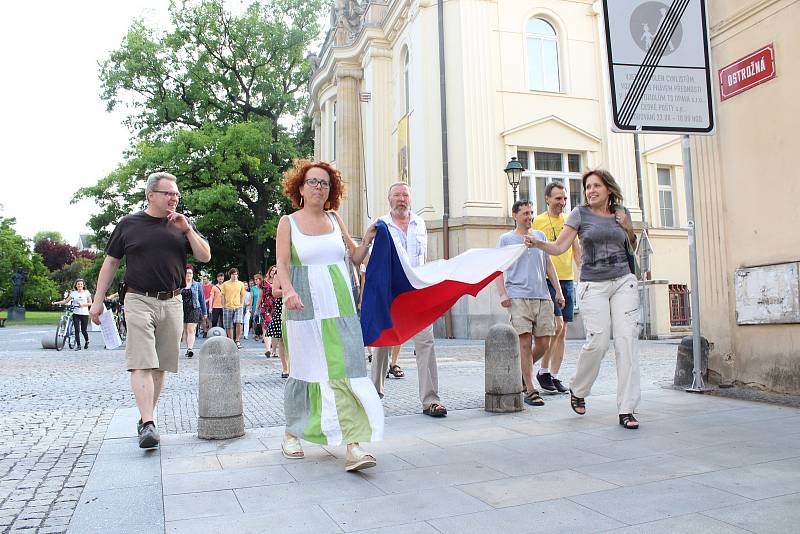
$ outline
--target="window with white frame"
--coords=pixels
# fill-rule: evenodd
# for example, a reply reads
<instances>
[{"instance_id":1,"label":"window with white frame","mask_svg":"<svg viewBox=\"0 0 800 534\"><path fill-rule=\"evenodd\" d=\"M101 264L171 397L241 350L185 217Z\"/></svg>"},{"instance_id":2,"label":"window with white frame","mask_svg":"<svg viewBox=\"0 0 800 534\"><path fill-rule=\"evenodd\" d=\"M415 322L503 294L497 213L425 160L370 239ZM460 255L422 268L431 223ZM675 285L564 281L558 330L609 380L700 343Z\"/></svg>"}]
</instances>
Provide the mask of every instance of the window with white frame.
<instances>
[{"instance_id":1,"label":"window with white frame","mask_svg":"<svg viewBox=\"0 0 800 534\"><path fill-rule=\"evenodd\" d=\"M528 87L532 90L536 90L556 92L560 91L558 35L550 23L540 18L532 18L527 21L526 32L526 38L528 73Z\"/></svg>"},{"instance_id":2,"label":"window with white frame","mask_svg":"<svg viewBox=\"0 0 800 534\"><path fill-rule=\"evenodd\" d=\"M402 53L403 84L403 100L404 106L403 113L404 115L410 113L411 104L410 57L408 47L404 47Z\"/></svg>"},{"instance_id":3,"label":"window with white frame","mask_svg":"<svg viewBox=\"0 0 800 534\"><path fill-rule=\"evenodd\" d=\"M529 200L533 203L535 214L544 212L547 208L544 193L547 184L555 181L560 183L564 186L567 197L567 204L564 211L569 212L572 208L584 204L584 196L581 179L583 169L582 156L578 153L541 151L518 150L517 158L525 169L520 180L519 193L519 198Z\"/></svg>"},{"instance_id":4,"label":"window with white frame","mask_svg":"<svg viewBox=\"0 0 800 534\"><path fill-rule=\"evenodd\" d=\"M660 221L661 227L672 228L676 226L675 221L674 196L673 189L672 168L666 167L659 167L657 170L658 194Z\"/></svg>"}]
</instances>

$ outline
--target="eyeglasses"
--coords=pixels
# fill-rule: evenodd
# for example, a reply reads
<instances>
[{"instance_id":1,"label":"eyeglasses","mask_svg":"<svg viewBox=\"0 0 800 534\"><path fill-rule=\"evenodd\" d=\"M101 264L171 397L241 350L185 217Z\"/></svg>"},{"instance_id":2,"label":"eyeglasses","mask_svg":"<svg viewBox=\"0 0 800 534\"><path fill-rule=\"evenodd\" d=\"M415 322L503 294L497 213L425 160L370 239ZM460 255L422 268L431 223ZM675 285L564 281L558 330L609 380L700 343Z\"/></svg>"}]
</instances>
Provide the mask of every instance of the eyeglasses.
<instances>
[{"instance_id":1,"label":"eyeglasses","mask_svg":"<svg viewBox=\"0 0 800 534\"><path fill-rule=\"evenodd\" d=\"M167 191L159 190L153 190L152 192L160 193L165 195L168 197L173 197L177 199L181 199L181 194L178 192Z\"/></svg>"},{"instance_id":2,"label":"eyeglasses","mask_svg":"<svg viewBox=\"0 0 800 534\"><path fill-rule=\"evenodd\" d=\"M313 178L309 179L305 180L305 184L314 187L320 186L323 189L330 189L330 182Z\"/></svg>"}]
</instances>

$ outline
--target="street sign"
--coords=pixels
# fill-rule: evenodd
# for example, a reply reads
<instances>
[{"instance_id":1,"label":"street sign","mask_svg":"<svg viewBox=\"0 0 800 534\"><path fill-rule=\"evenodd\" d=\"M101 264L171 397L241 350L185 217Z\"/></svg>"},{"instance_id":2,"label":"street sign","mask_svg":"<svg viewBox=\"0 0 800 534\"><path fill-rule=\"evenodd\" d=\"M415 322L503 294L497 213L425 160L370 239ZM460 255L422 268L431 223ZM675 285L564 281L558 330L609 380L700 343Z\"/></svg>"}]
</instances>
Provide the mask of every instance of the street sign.
<instances>
[{"instance_id":1,"label":"street sign","mask_svg":"<svg viewBox=\"0 0 800 534\"><path fill-rule=\"evenodd\" d=\"M618 132L636 132L699 134L711 134L714 130L714 113L705 0L603 0L605 34L611 94L612 130Z\"/></svg>"},{"instance_id":2,"label":"street sign","mask_svg":"<svg viewBox=\"0 0 800 534\"><path fill-rule=\"evenodd\" d=\"M776 73L775 66L775 60L773 44L770 44L746 56L719 70L720 97L722 101L775 77Z\"/></svg>"}]
</instances>

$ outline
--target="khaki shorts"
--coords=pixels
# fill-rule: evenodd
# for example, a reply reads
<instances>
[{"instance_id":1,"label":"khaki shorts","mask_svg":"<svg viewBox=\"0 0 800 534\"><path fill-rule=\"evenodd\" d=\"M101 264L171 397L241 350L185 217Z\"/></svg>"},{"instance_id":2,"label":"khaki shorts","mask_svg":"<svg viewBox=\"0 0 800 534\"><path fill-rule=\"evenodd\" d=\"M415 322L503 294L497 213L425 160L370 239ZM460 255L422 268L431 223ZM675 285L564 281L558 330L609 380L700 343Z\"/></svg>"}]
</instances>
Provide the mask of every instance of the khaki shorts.
<instances>
[{"instance_id":1,"label":"khaki shorts","mask_svg":"<svg viewBox=\"0 0 800 534\"><path fill-rule=\"evenodd\" d=\"M555 334L555 323L552 299L541 299L511 298L512 305L510 309L512 325L518 335L527 334L532 334L537 337L547 336L551 336Z\"/></svg>"},{"instance_id":2,"label":"khaki shorts","mask_svg":"<svg viewBox=\"0 0 800 534\"><path fill-rule=\"evenodd\" d=\"M126 366L128 370L141 369L158 369L177 373L183 323L183 307L181 294L167 300L160 300L128 292L125 299L125 311L127 331Z\"/></svg>"}]
</instances>

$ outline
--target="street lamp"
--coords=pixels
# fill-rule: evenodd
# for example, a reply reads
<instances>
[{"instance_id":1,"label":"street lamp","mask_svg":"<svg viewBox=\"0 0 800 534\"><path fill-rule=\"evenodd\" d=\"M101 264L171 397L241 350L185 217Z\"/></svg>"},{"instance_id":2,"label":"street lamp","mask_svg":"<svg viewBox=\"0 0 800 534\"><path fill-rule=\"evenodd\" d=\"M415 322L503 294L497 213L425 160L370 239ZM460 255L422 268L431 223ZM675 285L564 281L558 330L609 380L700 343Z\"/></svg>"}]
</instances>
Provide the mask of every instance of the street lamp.
<instances>
[{"instance_id":1,"label":"street lamp","mask_svg":"<svg viewBox=\"0 0 800 534\"><path fill-rule=\"evenodd\" d=\"M514 198L515 203L517 200L517 189L520 182L521 176L525 169L516 157L512 157L504 170L507 176L508 181L513 190Z\"/></svg>"}]
</instances>

